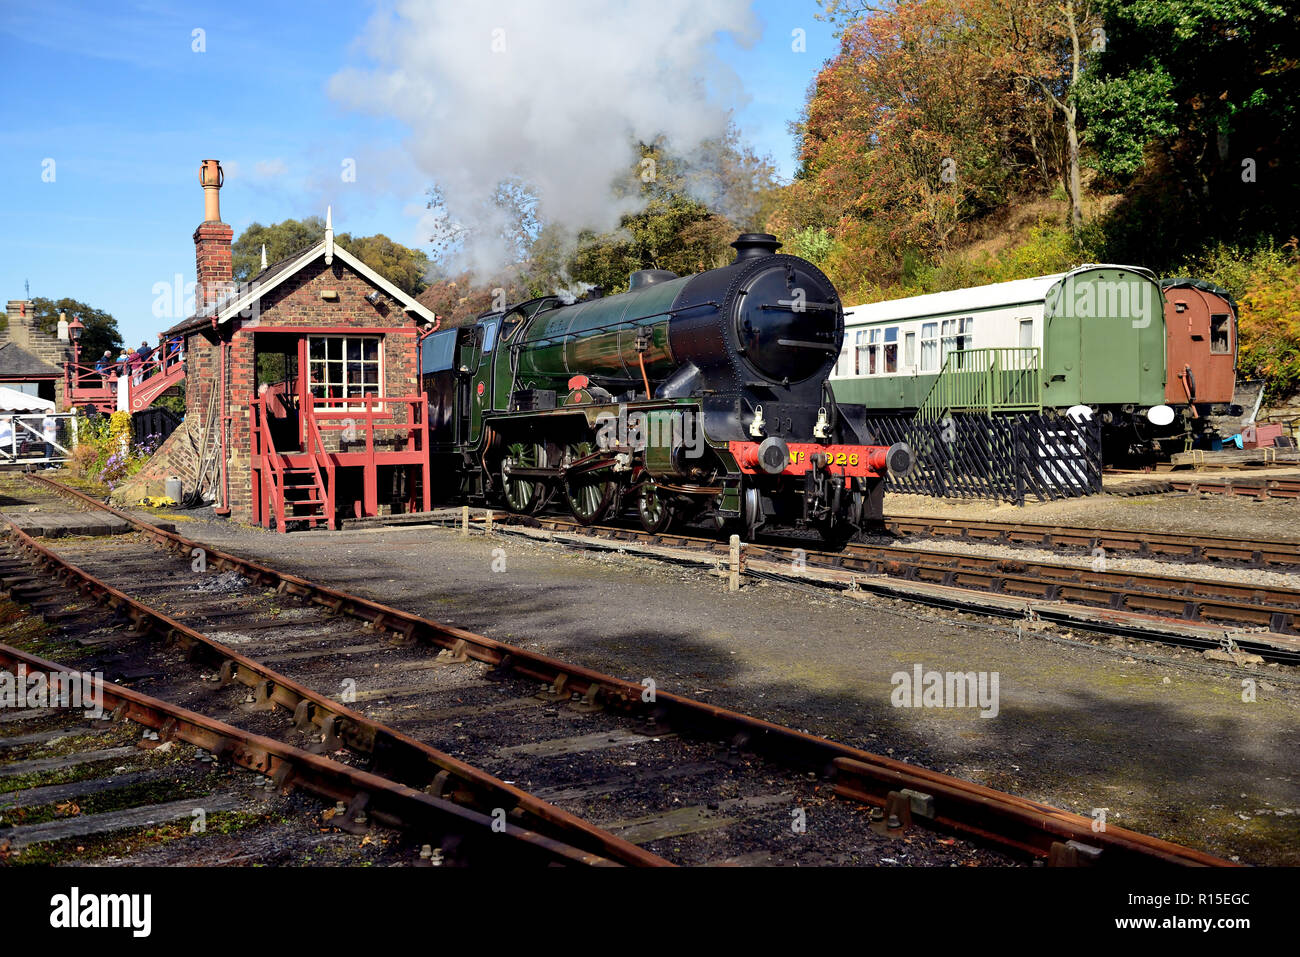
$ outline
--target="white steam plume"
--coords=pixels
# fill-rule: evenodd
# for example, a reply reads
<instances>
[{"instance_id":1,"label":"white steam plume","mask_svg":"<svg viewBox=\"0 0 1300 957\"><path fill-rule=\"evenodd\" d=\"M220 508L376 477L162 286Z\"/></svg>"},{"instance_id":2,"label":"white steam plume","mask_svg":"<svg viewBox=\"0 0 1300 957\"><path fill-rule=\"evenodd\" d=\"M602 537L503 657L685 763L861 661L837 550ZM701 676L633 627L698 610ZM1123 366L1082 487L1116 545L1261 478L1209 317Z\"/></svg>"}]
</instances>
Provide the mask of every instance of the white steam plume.
<instances>
[{"instance_id":1,"label":"white steam plume","mask_svg":"<svg viewBox=\"0 0 1300 957\"><path fill-rule=\"evenodd\" d=\"M367 27L364 46L374 64L370 70L344 69L330 80L331 95L348 105L400 120L411 130L407 146L420 170L441 188L450 220L470 227L462 254L475 272L490 273L514 260L499 234L505 218L490 203L499 183L513 179L528 182L539 198L539 219L574 232L584 228L608 231L637 201L634 196L620 204L611 199L610 185L617 177L637 175L636 144L664 136L678 153L725 133L730 110L743 95L738 78L714 53L716 35L728 32L744 45L755 41L758 28L748 0L657 0L653 3L622 0L400 0L392 12L378 12Z\"/></svg>"}]
</instances>

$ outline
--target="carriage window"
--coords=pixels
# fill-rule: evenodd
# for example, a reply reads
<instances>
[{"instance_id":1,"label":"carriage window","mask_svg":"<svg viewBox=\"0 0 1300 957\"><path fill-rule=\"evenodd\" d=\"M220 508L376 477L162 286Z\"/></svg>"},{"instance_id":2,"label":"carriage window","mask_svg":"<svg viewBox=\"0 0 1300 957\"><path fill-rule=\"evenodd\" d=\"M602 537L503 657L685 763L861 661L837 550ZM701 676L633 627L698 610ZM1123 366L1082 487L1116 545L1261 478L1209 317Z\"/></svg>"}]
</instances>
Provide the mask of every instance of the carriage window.
<instances>
[{"instance_id":1,"label":"carriage window","mask_svg":"<svg viewBox=\"0 0 1300 957\"><path fill-rule=\"evenodd\" d=\"M867 350L867 330L860 330L856 332L855 343L855 352L854 375L864 375L866 364L863 360Z\"/></svg>"},{"instance_id":2,"label":"carriage window","mask_svg":"<svg viewBox=\"0 0 1300 957\"><path fill-rule=\"evenodd\" d=\"M308 340L309 372L309 386L312 396L319 398L348 398L380 395L380 337L310 336Z\"/></svg>"},{"instance_id":3,"label":"carriage window","mask_svg":"<svg viewBox=\"0 0 1300 957\"><path fill-rule=\"evenodd\" d=\"M904 344L904 363L910 368L916 367L916 333L912 332L905 333Z\"/></svg>"},{"instance_id":4,"label":"carriage window","mask_svg":"<svg viewBox=\"0 0 1300 957\"><path fill-rule=\"evenodd\" d=\"M1022 348L1031 348L1033 345L1033 319L1021 319L1019 322L1019 346Z\"/></svg>"},{"instance_id":5,"label":"carriage window","mask_svg":"<svg viewBox=\"0 0 1300 957\"><path fill-rule=\"evenodd\" d=\"M888 374L897 372L898 344L897 346L898 332L898 327L890 327L885 330L885 343L883 353L883 371Z\"/></svg>"},{"instance_id":6,"label":"carriage window","mask_svg":"<svg viewBox=\"0 0 1300 957\"><path fill-rule=\"evenodd\" d=\"M938 371L939 346L938 335L939 327L938 323L932 322L922 324L921 341L921 365L922 371Z\"/></svg>"},{"instance_id":7,"label":"carriage window","mask_svg":"<svg viewBox=\"0 0 1300 957\"><path fill-rule=\"evenodd\" d=\"M868 364L868 374L873 375L878 372L878 367L877 363L880 337L881 333L881 329L873 329L869 331L869 343L867 348Z\"/></svg>"},{"instance_id":8,"label":"carriage window","mask_svg":"<svg viewBox=\"0 0 1300 957\"><path fill-rule=\"evenodd\" d=\"M1210 350L1212 354L1226 354L1230 352L1229 326L1229 315L1210 315Z\"/></svg>"}]
</instances>

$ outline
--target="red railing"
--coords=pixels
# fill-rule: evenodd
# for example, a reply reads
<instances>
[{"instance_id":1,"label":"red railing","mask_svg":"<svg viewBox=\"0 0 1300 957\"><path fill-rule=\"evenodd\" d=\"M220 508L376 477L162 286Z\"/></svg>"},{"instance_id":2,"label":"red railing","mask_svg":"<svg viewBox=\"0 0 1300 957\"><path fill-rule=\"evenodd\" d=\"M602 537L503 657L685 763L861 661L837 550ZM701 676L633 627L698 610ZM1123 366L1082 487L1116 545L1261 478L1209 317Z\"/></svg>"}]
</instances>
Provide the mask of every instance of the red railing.
<instances>
[{"instance_id":1,"label":"red railing","mask_svg":"<svg viewBox=\"0 0 1300 957\"><path fill-rule=\"evenodd\" d=\"M322 512L314 517L337 529L337 481L339 468L361 468L363 481L358 515L378 515L377 465L405 465L418 467L423 511L431 508L428 453L429 437L426 399L421 395L407 397L303 398L299 404L301 451L275 449L267 413L267 395L252 400L252 461L261 481L253 519L269 527L272 520L284 531L287 511L294 503L285 497L285 470L309 470L320 493Z\"/></svg>"},{"instance_id":2,"label":"red railing","mask_svg":"<svg viewBox=\"0 0 1300 957\"><path fill-rule=\"evenodd\" d=\"M129 411L141 411L184 377L184 356L181 339L165 340L148 359L135 364L114 362L101 369L82 363L64 362L65 398L68 405L92 405L101 411L108 412L115 410L118 404L118 382L120 377L128 376L127 394Z\"/></svg>"},{"instance_id":3,"label":"red railing","mask_svg":"<svg viewBox=\"0 0 1300 957\"><path fill-rule=\"evenodd\" d=\"M273 516L282 532L286 529L283 489L284 481L284 464L280 453L276 450L269 426L265 400L260 397L253 400L250 407L253 427L250 431L251 441L251 461L259 467L261 481L254 500L254 520L265 525Z\"/></svg>"},{"instance_id":4,"label":"red railing","mask_svg":"<svg viewBox=\"0 0 1300 957\"><path fill-rule=\"evenodd\" d=\"M336 467L322 436L318 420L308 411L303 420L304 443L306 450L311 457L311 465L317 487L321 490L325 512L329 528L333 529L337 528L337 513L335 505ZM328 483L322 474L320 466L322 460L325 464Z\"/></svg>"}]
</instances>

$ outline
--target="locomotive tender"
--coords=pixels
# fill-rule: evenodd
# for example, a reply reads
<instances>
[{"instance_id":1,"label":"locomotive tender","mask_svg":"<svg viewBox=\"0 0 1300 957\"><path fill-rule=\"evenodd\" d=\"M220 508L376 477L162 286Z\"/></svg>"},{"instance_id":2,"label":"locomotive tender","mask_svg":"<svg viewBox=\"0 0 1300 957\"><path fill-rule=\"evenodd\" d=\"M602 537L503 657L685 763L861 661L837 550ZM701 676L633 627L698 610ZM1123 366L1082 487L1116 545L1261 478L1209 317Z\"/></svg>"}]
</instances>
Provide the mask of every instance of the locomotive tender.
<instances>
[{"instance_id":1,"label":"locomotive tender","mask_svg":"<svg viewBox=\"0 0 1300 957\"><path fill-rule=\"evenodd\" d=\"M813 527L830 541L844 540L881 519L886 470L907 471L912 455L904 444L886 448L872 443L859 412L838 407L827 381L844 339L844 311L834 287L816 267L801 258L777 253L780 243L769 234L741 234L732 264L688 277L654 269L633 273L627 293L567 303L551 295L483 314L472 326L432 333L421 345L421 378L428 399L433 474L453 479L447 493L504 502L513 512L532 513L558 495L581 524L592 524L633 504L645 529L662 532L676 517L737 524L750 539L764 526Z\"/></svg>"}]
</instances>

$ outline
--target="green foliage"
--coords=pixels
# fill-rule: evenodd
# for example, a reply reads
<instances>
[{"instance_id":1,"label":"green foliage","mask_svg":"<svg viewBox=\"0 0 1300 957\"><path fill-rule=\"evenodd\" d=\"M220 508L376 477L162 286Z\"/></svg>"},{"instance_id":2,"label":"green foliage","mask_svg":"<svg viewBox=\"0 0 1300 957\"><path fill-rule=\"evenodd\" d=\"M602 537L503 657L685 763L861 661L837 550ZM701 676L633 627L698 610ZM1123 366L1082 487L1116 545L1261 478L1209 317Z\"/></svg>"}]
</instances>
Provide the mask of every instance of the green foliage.
<instances>
[{"instance_id":1,"label":"green foliage","mask_svg":"<svg viewBox=\"0 0 1300 957\"><path fill-rule=\"evenodd\" d=\"M669 269L681 275L695 273L725 264L733 257L729 246L738 232L759 231L774 208L779 187L773 164L741 143L734 125L724 137L706 143L688 158L675 153L665 142L641 145L641 158L630 186L615 190L616 197L638 192L643 205L639 211L623 216L618 230L604 235L580 234L578 246L555 278L562 285L566 280L601 285L608 294L626 290L630 273L642 269Z\"/></svg>"},{"instance_id":2,"label":"green foliage","mask_svg":"<svg viewBox=\"0 0 1300 957\"><path fill-rule=\"evenodd\" d=\"M896 295L914 295L1008 281L1068 271L1087 259L1084 247L1068 228L1054 224L1040 222L1029 229L1025 238L996 255L986 253L978 257L957 253L943 257L934 264L921 264L914 270L909 282L903 282Z\"/></svg>"},{"instance_id":3,"label":"green foliage","mask_svg":"<svg viewBox=\"0 0 1300 957\"><path fill-rule=\"evenodd\" d=\"M59 312L65 312L69 322L78 314L85 328L82 335L80 355L92 365L107 350L113 350L115 356L122 346L122 340L115 319L111 314L82 302L69 298L54 300L37 297L32 300L33 313L37 326L49 335L57 335Z\"/></svg>"},{"instance_id":4,"label":"green foliage","mask_svg":"<svg viewBox=\"0 0 1300 957\"><path fill-rule=\"evenodd\" d=\"M83 412L77 412L77 443L69 462L69 467L80 477L100 484L111 490L123 481L140 470L159 445L159 436L149 436L143 444L131 442L131 414L124 411L117 411L109 415L88 416Z\"/></svg>"},{"instance_id":5,"label":"green foliage","mask_svg":"<svg viewBox=\"0 0 1300 957\"><path fill-rule=\"evenodd\" d=\"M265 244L268 264L273 264L302 252L324 238L325 221L317 215L300 220L289 219L266 226L255 222L245 229L232 245L232 270L234 281L245 282L261 270L261 249ZM411 249L382 234L366 237L354 237L349 233L337 233L335 241L405 292L416 295L428 286L426 278L431 265L427 255L422 251Z\"/></svg>"},{"instance_id":6,"label":"green foliage","mask_svg":"<svg viewBox=\"0 0 1300 957\"><path fill-rule=\"evenodd\" d=\"M809 227L796 229L782 237L785 244L783 252L806 259L823 269L835 246L835 240L827 227Z\"/></svg>"},{"instance_id":7,"label":"green foliage","mask_svg":"<svg viewBox=\"0 0 1300 957\"><path fill-rule=\"evenodd\" d=\"M1172 97L1173 81L1160 63L1148 61L1142 68L1116 77L1106 78L1091 74L1082 79L1076 90L1081 109L1090 119L1082 139L1093 148L1092 166L1104 175L1117 178L1131 177L1142 167L1147 144L1158 138L1171 136L1177 132L1177 106Z\"/></svg>"},{"instance_id":8,"label":"green foliage","mask_svg":"<svg viewBox=\"0 0 1300 957\"><path fill-rule=\"evenodd\" d=\"M337 242L399 288L412 295L417 295L428 286L427 278L431 265L429 258L423 251L412 249L394 241L382 233L367 237L353 238L350 234L344 233L336 237Z\"/></svg>"},{"instance_id":9,"label":"green foliage","mask_svg":"<svg viewBox=\"0 0 1300 957\"><path fill-rule=\"evenodd\" d=\"M232 267L233 277L236 282L245 282L260 271L261 249L265 244L268 264L273 264L303 251L323 238L325 226L324 219L318 216L310 216L301 220L289 219L266 226L256 222L248 226L232 244Z\"/></svg>"},{"instance_id":10,"label":"green foliage","mask_svg":"<svg viewBox=\"0 0 1300 957\"><path fill-rule=\"evenodd\" d=\"M1293 167L1300 150L1300 22L1294 4L1273 0L1101 0L1107 38L1080 100L1088 106L1089 138L1095 150L1097 168L1107 175L1135 176L1134 188L1112 215L1111 234L1122 239L1122 249L1140 249L1143 238L1163 267L1201 248L1207 237L1239 243L1261 234L1285 237L1294 226L1294 210L1300 206L1300 180Z\"/></svg>"},{"instance_id":11,"label":"green foliage","mask_svg":"<svg viewBox=\"0 0 1300 957\"><path fill-rule=\"evenodd\" d=\"M166 394L154 400L153 405L164 408L182 417L186 414L186 400L184 392L184 381L180 382L181 394Z\"/></svg>"}]
</instances>

